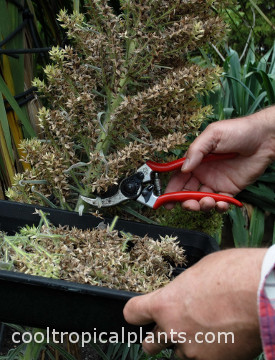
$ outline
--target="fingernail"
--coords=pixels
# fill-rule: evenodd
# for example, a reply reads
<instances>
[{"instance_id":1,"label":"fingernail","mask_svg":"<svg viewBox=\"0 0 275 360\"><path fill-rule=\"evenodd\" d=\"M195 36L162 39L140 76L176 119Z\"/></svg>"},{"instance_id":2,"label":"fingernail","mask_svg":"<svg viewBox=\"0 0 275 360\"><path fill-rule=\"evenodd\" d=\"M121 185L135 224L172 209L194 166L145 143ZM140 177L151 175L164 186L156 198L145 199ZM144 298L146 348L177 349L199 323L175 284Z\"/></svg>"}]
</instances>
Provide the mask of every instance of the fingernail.
<instances>
[{"instance_id":1,"label":"fingernail","mask_svg":"<svg viewBox=\"0 0 275 360\"><path fill-rule=\"evenodd\" d=\"M189 158L186 158L186 159L183 164L181 170L182 171L184 171L188 170L189 164L190 166L190 162Z\"/></svg>"},{"instance_id":2,"label":"fingernail","mask_svg":"<svg viewBox=\"0 0 275 360\"><path fill-rule=\"evenodd\" d=\"M164 205L165 209L170 210L172 210L174 208L175 204L173 203L168 203Z\"/></svg>"}]
</instances>

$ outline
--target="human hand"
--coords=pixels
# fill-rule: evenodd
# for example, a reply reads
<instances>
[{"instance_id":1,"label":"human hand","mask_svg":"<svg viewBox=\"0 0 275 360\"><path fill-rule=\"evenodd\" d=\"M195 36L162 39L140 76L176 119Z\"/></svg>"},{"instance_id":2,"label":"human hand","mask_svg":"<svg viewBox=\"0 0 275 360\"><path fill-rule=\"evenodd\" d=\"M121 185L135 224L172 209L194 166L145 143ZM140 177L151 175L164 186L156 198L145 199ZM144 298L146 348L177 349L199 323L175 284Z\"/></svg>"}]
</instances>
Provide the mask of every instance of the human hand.
<instances>
[{"instance_id":1,"label":"human hand","mask_svg":"<svg viewBox=\"0 0 275 360\"><path fill-rule=\"evenodd\" d=\"M207 256L179 276L165 287L146 295L135 297L128 301L124 309L124 316L127 322L137 325L143 325L155 322L154 335L155 342L143 340L143 350L152 355L158 353L165 348L171 345L175 345L175 354L182 359L210 360L230 360L234 359L243 360L250 360L261 352L261 344L257 308L257 291L260 279L261 267L264 256L267 249L233 249L218 252ZM168 342L164 342L166 336L161 336L158 343L158 335L161 331L167 334ZM209 333L211 341L215 339L214 343L208 343L204 340ZM181 334L185 334L186 341L182 343L174 343L184 338ZM227 344L224 337L218 337L223 333L227 333ZM195 342L198 333L197 339L202 343Z\"/></svg>"},{"instance_id":2,"label":"human hand","mask_svg":"<svg viewBox=\"0 0 275 360\"><path fill-rule=\"evenodd\" d=\"M231 196L234 196L247 186L256 180L258 176L262 174L266 168L275 159L275 107L272 107L247 117L243 118L222 121L211 124L206 129L191 145L188 150L186 156L186 160L181 171L177 171L172 175L165 192L183 191L187 190L192 191L216 192ZM193 200L188 200L182 203L182 207L186 209L195 211L202 210L207 211L215 207L221 212L228 210L229 206L226 202L215 202L214 198L206 197L199 201ZM231 153L233 152L238 154L234 159L201 163L202 158L210 153ZM167 204L166 208L171 209L174 204Z\"/></svg>"}]
</instances>

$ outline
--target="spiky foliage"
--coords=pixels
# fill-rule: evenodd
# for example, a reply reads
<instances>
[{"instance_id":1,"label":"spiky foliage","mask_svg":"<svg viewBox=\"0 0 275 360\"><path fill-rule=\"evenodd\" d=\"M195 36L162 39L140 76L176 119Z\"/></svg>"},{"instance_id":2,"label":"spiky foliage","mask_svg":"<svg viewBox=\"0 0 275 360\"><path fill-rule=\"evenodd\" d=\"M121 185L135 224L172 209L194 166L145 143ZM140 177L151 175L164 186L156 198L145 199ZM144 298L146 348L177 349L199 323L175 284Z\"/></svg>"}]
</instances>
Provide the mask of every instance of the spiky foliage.
<instances>
[{"instance_id":1,"label":"spiky foliage","mask_svg":"<svg viewBox=\"0 0 275 360\"><path fill-rule=\"evenodd\" d=\"M55 227L48 222L41 210L42 221L38 227L31 227L27 226L21 229L19 233L13 236L0 233L0 266L22 272L37 275L89 284L138 292L150 292L168 283L171 279L173 266L185 264L184 250L179 246L176 238L167 236L156 241L146 236L142 238L126 233L120 234L111 227L97 228L90 230L80 230L76 228L62 227Z\"/></svg>"},{"instance_id":2,"label":"spiky foliage","mask_svg":"<svg viewBox=\"0 0 275 360\"><path fill-rule=\"evenodd\" d=\"M8 195L12 199L24 201L30 192L29 201L39 203L51 200L55 205L70 209L79 208L79 194L90 196L97 191L106 190L109 185L114 183L148 159L157 160L170 150L185 142L187 132L196 132L201 122L212 110L208 107L201 107L196 96L214 89L220 69L204 69L188 63L187 54L210 41L222 39L225 33L225 26L212 10L214 6L220 6L221 2L198 0L187 1L155 0L133 1L121 0L121 13L117 16L106 0L89 0L87 8L87 16L77 13L69 15L63 10L58 17L72 42L72 46L63 49L53 48L50 54L53 63L45 68L46 84L38 79L35 83L46 98L47 107L41 109L39 117L41 128L46 141L24 141L21 146L26 155L24 161L31 164L33 170L23 174L21 181L16 180Z\"/></svg>"}]
</instances>

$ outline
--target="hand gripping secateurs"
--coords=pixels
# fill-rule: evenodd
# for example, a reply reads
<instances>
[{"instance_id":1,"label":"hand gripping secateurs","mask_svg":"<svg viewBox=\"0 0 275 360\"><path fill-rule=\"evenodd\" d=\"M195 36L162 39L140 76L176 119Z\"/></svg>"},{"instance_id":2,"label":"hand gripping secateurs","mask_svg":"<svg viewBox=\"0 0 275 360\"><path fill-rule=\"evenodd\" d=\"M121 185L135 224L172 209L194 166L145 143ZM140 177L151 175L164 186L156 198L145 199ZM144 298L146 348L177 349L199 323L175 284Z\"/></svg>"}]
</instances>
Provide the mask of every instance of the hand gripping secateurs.
<instances>
[{"instance_id":1,"label":"hand gripping secateurs","mask_svg":"<svg viewBox=\"0 0 275 360\"><path fill-rule=\"evenodd\" d=\"M160 180L158 174L160 173L173 171L181 168L186 158L182 158L168 163L158 163L151 161L147 161L145 164L138 168L134 174L122 180L119 185L118 190L114 195L104 198L98 196L97 198L89 198L82 196L81 197L84 201L99 208L102 207L110 207L131 199L137 201L154 209L156 209L167 203L174 202L181 202L192 199L199 200L205 197L210 197L217 201L223 201L241 207L242 203L232 197L215 193L195 191L184 191L161 194L161 189ZM232 159L237 155L234 153L229 153L227 154L208 154L201 162L219 161L220 160Z\"/></svg>"}]
</instances>

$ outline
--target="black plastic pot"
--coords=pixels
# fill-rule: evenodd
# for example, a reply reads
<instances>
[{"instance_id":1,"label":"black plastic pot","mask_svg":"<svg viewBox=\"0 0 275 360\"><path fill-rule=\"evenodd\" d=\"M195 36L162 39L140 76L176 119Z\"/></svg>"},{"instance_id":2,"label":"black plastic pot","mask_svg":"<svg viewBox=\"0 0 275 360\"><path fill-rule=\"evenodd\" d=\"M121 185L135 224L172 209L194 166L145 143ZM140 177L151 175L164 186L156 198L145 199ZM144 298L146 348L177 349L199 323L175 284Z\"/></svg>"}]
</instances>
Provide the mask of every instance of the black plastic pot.
<instances>
[{"instance_id":1,"label":"black plastic pot","mask_svg":"<svg viewBox=\"0 0 275 360\"><path fill-rule=\"evenodd\" d=\"M122 312L124 306L129 299L137 294L125 291L116 290L64 281L45 278L7 271L0 271L0 322L6 322L42 328L50 328L58 330L67 331L111 332L116 332L123 336L122 332L126 333L130 331L140 333L140 328L126 324ZM189 267L206 255L219 249L214 239L205 234L197 232L119 220L115 228L143 236L147 234L154 238L166 235L177 235L181 245L186 251ZM13 234L21 227L27 224L38 224L39 216L34 214L35 206L5 201L0 201L0 230ZM75 226L82 229L96 227L102 220L89 215L78 216L76 213L46 208L42 208L48 215L49 220L55 225L66 225ZM177 273L185 269L176 269ZM152 328L147 326L144 331Z\"/></svg>"}]
</instances>

